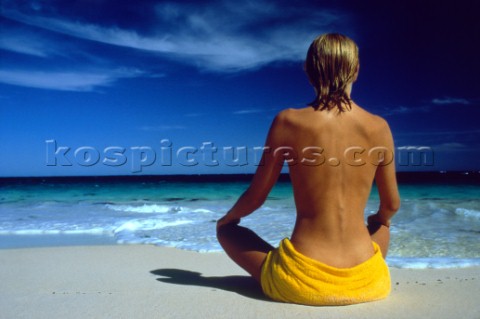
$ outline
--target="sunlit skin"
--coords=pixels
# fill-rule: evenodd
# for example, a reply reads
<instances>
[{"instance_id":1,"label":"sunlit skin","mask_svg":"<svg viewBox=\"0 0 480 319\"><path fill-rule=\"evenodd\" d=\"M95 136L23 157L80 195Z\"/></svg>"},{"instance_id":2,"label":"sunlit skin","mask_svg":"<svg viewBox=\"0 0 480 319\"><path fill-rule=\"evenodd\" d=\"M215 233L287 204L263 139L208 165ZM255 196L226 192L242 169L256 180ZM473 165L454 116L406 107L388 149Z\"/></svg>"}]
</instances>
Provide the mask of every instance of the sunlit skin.
<instances>
[{"instance_id":1,"label":"sunlit skin","mask_svg":"<svg viewBox=\"0 0 480 319\"><path fill-rule=\"evenodd\" d=\"M299 160L289 167L296 209L296 221L291 237L291 241L296 250L307 256L332 266L340 268L352 267L361 263L373 256L372 240L378 243L384 257L387 255L390 233L388 226L391 218L399 208L400 202L396 181L394 160L385 165L367 161L362 165L352 165L345 161L343 155L347 148L354 146L368 150L377 147L384 147L393 152L394 147L391 131L386 121L379 117L368 112L352 101L350 110L341 113L337 109L319 111L311 107L284 110L275 117L268 134L266 144L270 149L263 154L263 165L259 166L248 189L244 192L229 212L217 222L218 240L228 255L239 265L251 274L255 279L260 280L261 268L267 254L273 247L247 228L238 225L241 219L252 213L263 204L279 176L285 159L283 152L271 151L283 147L289 147L298 155L307 147L318 146L323 149L322 155L326 160L320 165L306 165ZM378 188L380 200L379 212L369 219L369 226L365 225L364 212L374 179ZM351 82L345 91L350 96L352 85Z\"/></svg>"}]
</instances>

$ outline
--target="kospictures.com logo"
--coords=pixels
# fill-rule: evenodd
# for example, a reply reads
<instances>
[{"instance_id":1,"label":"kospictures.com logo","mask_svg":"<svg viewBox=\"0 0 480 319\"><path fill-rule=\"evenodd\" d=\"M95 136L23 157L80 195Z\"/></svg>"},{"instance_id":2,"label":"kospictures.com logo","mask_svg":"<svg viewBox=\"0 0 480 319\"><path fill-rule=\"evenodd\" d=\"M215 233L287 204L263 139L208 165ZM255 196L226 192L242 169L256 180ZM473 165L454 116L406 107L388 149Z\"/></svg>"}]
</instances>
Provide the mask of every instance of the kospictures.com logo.
<instances>
[{"instance_id":1,"label":"kospictures.com logo","mask_svg":"<svg viewBox=\"0 0 480 319\"><path fill-rule=\"evenodd\" d=\"M299 151L287 146L283 146L273 149L269 147L261 146L250 147L244 146L229 146L217 147L212 141L204 142L199 146L186 146L174 147L172 142L167 139L161 140L158 147L144 146L133 146L128 148L120 146L108 146L99 151L96 147L88 146L81 146L74 149L68 146L59 146L55 139L45 140L46 146L46 166L79 166L90 167L98 164L114 167L129 165L132 173L140 173L144 167L155 165L164 167L176 164L187 167L202 165L207 166L218 166L223 165L232 167L252 165L257 166L264 165L261 154L266 153L284 157L284 163L290 166L297 165L317 166L322 165L337 166L343 163L352 166L362 166L368 164L379 166L390 164L394 159L394 152L385 147L378 146L367 149L360 146L351 146L344 150L340 157L327 157L324 148L317 146L308 146ZM433 151L430 147L422 146L405 146L396 148L397 164L401 166L433 166Z\"/></svg>"}]
</instances>

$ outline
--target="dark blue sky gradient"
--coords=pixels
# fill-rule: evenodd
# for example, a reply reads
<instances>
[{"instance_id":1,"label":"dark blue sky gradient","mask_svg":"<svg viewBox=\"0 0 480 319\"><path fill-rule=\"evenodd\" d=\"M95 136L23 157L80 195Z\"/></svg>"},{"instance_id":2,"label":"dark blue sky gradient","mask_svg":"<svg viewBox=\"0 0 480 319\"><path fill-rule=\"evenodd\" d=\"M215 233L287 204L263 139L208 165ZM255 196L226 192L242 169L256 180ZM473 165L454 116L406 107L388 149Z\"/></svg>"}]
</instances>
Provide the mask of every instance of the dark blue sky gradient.
<instances>
[{"instance_id":1,"label":"dark blue sky gradient","mask_svg":"<svg viewBox=\"0 0 480 319\"><path fill-rule=\"evenodd\" d=\"M398 170L480 170L480 99L479 88L480 60L478 56L480 29L475 1L211 1L50 1L42 0L18 1L4 0L0 18L0 137L2 142L0 176L116 175L151 174L250 173L256 169L253 147L262 146L272 118L282 109L303 107L313 99L313 92L302 70L303 60L308 46L316 35L326 32L342 32L353 38L360 47L360 75L351 96L357 104L387 119L392 129L397 147L428 147L434 159L418 164L399 165ZM249 165L226 164L224 147L247 147ZM197 152L190 155L196 166L177 158L177 152L183 157L182 147L197 148ZM60 151L54 156L47 140L56 140L56 147L70 147L64 158ZM110 146L125 150L122 155L113 156L104 150ZM105 157L110 157L126 164L116 166L102 163ZM219 149L213 154L200 146L210 142ZM88 163L88 155L100 156L95 164ZM173 158L171 167L167 162L170 150ZM144 168L152 158L152 151L156 156L154 162ZM87 147L86 154L74 151ZM143 147L143 154L135 147ZM139 164L142 172L135 171Z\"/></svg>"}]
</instances>

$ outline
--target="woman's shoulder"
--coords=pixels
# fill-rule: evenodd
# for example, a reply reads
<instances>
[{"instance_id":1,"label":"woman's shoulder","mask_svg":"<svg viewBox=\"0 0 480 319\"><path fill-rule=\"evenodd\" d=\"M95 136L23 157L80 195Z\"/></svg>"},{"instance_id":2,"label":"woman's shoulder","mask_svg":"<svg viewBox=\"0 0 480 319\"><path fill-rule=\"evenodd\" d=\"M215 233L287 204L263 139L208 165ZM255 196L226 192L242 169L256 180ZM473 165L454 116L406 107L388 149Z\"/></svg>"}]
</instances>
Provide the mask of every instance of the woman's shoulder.
<instances>
[{"instance_id":1,"label":"woman's shoulder","mask_svg":"<svg viewBox=\"0 0 480 319\"><path fill-rule=\"evenodd\" d=\"M379 115L372 113L361 107L357 105L355 105L357 109L362 115L363 118L364 116L364 121L368 123L370 128L375 128L379 130L389 130L389 126L387 120L382 117Z\"/></svg>"},{"instance_id":2,"label":"woman's shoulder","mask_svg":"<svg viewBox=\"0 0 480 319\"><path fill-rule=\"evenodd\" d=\"M278 113L277 114L275 118L279 120L286 121L294 121L305 117L306 116L311 116L311 113L315 112L314 111L311 107L306 107L304 108L288 108L284 109Z\"/></svg>"},{"instance_id":3,"label":"woman's shoulder","mask_svg":"<svg viewBox=\"0 0 480 319\"><path fill-rule=\"evenodd\" d=\"M309 116L307 115L309 111L305 108L301 109L295 108L288 108L281 111L276 115L274 120L274 124L279 126L283 129L297 129L304 126L308 122Z\"/></svg>"}]
</instances>

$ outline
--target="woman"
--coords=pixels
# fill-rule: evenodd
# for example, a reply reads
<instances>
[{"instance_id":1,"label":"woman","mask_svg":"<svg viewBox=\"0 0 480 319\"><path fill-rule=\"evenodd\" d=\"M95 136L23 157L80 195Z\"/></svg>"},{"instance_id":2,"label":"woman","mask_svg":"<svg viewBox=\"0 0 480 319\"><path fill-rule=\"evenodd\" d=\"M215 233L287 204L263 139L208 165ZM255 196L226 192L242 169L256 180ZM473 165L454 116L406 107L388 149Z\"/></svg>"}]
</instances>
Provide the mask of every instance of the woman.
<instances>
[{"instance_id":1,"label":"woman","mask_svg":"<svg viewBox=\"0 0 480 319\"><path fill-rule=\"evenodd\" d=\"M390 220L399 208L400 202L397 186L393 158L394 145L390 129L385 120L366 111L351 100L350 93L359 71L358 48L352 40L341 34L324 34L315 39L308 50L305 65L305 70L316 94L315 100L306 108L284 110L275 117L268 134L262 161L263 165L259 166L248 189L244 192L228 213L217 222L217 238L228 255L260 283L265 294L274 300L312 305L343 305L376 300L386 297L390 291L390 276L384 259L388 249ZM291 238L283 239L276 250L252 231L239 225L240 219L250 214L263 204L281 172L284 161L288 163L297 213L295 226ZM379 211L368 218L368 226L364 222L364 212L374 179L378 189L380 201Z\"/></svg>"}]
</instances>

